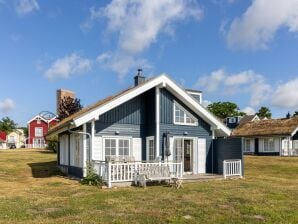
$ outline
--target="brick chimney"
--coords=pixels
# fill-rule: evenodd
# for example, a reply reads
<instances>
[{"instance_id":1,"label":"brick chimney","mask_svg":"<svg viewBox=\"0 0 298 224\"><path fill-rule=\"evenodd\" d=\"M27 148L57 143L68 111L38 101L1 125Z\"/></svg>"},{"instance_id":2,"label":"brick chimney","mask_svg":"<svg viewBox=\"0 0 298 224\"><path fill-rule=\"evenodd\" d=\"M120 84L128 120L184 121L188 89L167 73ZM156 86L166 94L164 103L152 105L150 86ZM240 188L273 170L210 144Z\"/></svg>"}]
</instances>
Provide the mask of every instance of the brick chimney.
<instances>
[{"instance_id":1,"label":"brick chimney","mask_svg":"<svg viewBox=\"0 0 298 224\"><path fill-rule=\"evenodd\" d=\"M62 89L58 89L56 93L56 112L59 117L59 107L61 102L64 97L68 97L75 98L75 92L68 90Z\"/></svg>"}]
</instances>

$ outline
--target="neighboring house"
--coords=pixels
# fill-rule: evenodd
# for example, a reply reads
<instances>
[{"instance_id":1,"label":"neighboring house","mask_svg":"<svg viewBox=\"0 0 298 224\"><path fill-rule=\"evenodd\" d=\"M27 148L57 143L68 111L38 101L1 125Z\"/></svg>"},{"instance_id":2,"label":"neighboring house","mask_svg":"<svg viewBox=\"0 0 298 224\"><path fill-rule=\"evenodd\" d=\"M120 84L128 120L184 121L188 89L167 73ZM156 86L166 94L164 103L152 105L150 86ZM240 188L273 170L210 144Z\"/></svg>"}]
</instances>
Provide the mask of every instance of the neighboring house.
<instances>
[{"instance_id":1,"label":"neighboring house","mask_svg":"<svg viewBox=\"0 0 298 224\"><path fill-rule=\"evenodd\" d=\"M7 148L6 143L6 133L1 131L0 132L0 149L6 149Z\"/></svg>"},{"instance_id":2,"label":"neighboring house","mask_svg":"<svg viewBox=\"0 0 298 224\"><path fill-rule=\"evenodd\" d=\"M54 117L48 120L39 115L36 116L27 122L28 128L27 148L45 148L46 146L46 141L45 137L50 127L55 125L57 122L57 117Z\"/></svg>"},{"instance_id":3,"label":"neighboring house","mask_svg":"<svg viewBox=\"0 0 298 224\"><path fill-rule=\"evenodd\" d=\"M237 116L227 117L225 120L226 125L231 129L235 129L238 125L246 123L252 121L261 120L258 115L247 115L243 116Z\"/></svg>"},{"instance_id":4,"label":"neighboring house","mask_svg":"<svg viewBox=\"0 0 298 224\"><path fill-rule=\"evenodd\" d=\"M193 175L198 174L216 173L223 174L223 160L232 159L238 159L241 167L242 154L241 139L223 139L230 135L230 130L206 109L200 104L202 92L185 90L164 74L148 80L139 73L135 78L135 86L110 97L104 99L82 110L63 120L49 130L48 136L59 134L58 165L63 171L76 176L81 177L86 175L86 162L92 161L98 174L105 180L116 182L131 181L137 170L149 163L159 165L167 164L180 176L187 174Z\"/></svg>"},{"instance_id":5,"label":"neighboring house","mask_svg":"<svg viewBox=\"0 0 298 224\"><path fill-rule=\"evenodd\" d=\"M248 122L241 124L232 132L232 136L237 137L243 137L244 142L243 146L243 150L245 154L268 155L276 155L287 156L298 155L298 117L292 117L294 118L270 119L260 120L256 120Z\"/></svg>"},{"instance_id":6,"label":"neighboring house","mask_svg":"<svg viewBox=\"0 0 298 224\"><path fill-rule=\"evenodd\" d=\"M24 134L24 130L22 129L15 129L7 135L6 140L7 148L12 148L10 147L16 148L20 148L24 146L25 146L26 140L26 138Z\"/></svg>"}]
</instances>

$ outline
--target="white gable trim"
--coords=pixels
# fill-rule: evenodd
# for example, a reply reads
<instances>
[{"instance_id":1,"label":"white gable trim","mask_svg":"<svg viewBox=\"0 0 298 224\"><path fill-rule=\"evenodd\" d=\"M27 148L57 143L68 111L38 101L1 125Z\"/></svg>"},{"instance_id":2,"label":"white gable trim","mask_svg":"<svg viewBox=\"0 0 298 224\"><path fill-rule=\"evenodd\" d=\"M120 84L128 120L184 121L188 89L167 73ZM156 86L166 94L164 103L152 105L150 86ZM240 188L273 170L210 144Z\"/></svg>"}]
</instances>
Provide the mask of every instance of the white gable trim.
<instances>
[{"instance_id":1,"label":"white gable trim","mask_svg":"<svg viewBox=\"0 0 298 224\"><path fill-rule=\"evenodd\" d=\"M132 91L128 91L126 94L122 95L107 103L94 109L87 113L80 116L81 117L74 118L74 123L76 127L81 125L94 119L98 119L100 115L124 103L145 92L152 88L160 85L166 88L175 96L184 102L186 106L187 106L213 127L213 129L221 129L225 136L229 136L231 132L229 128L228 128L206 109L201 105L183 89L165 75L163 74L155 78L142 85L138 88L133 89Z\"/></svg>"},{"instance_id":2,"label":"white gable trim","mask_svg":"<svg viewBox=\"0 0 298 224\"><path fill-rule=\"evenodd\" d=\"M296 133L298 131L298 127L292 132L291 136L293 137Z\"/></svg>"},{"instance_id":3,"label":"white gable trim","mask_svg":"<svg viewBox=\"0 0 298 224\"><path fill-rule=\"evenodd\" d=\"M28 124L37 119L38 118L44 121L44 122L48 123L46 120L39 115L36 115L36 116L27 122L27 124Z\"/></svg>"}]
</instances>

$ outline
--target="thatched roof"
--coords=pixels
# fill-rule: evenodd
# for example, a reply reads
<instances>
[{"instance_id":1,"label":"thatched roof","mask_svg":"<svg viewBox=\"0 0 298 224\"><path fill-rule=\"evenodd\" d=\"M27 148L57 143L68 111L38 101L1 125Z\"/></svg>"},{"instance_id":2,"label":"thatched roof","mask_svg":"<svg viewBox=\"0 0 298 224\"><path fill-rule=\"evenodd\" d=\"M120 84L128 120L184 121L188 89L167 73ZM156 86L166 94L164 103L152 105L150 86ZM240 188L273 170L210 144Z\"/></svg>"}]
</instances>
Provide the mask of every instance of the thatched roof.
<instances>
[{"instance_id":1,"label":"thatched roof","mask_svg":"<svg viewBox=\"0 0 298 224\"><path fill-rule=\"evenodd\" d=\"M241 124L236 128L232 131L232 136L239 137L260 136L276 136L274 135L288 136L292 134L298 127L298 117L277 119L257 120L248 122Z\"/></svg>"}]
</instances>

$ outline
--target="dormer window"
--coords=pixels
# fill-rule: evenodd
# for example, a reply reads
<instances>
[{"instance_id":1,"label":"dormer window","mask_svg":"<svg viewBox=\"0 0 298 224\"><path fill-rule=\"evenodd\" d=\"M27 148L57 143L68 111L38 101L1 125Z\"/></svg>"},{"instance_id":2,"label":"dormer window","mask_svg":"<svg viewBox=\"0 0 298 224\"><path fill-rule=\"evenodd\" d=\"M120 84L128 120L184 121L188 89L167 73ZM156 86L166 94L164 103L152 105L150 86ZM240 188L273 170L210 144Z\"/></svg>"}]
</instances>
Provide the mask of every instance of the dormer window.
<instances>
[{"instance_id":1,"label":"dormer window","mask_svg":"<svg viewBox=\"0 0 298 224\"><path fill-rule=\"evenodd\" d=\"M233 117L229 118L229 123L233 124L236 123L236 117Z\"/></svg>"},{"instance_id":2,"label":"dormer window","mask_svg":"<svg viewBox=\"0 0 298 224\"><path fill-rule=\"evenodd\" d=\"M194 126L198 125L198 120L184 108L179 104L176 102L174 102L174 124L181 125L190 125Z\"/></svg>"}]
</instances>

